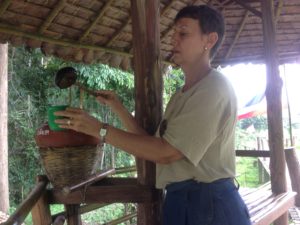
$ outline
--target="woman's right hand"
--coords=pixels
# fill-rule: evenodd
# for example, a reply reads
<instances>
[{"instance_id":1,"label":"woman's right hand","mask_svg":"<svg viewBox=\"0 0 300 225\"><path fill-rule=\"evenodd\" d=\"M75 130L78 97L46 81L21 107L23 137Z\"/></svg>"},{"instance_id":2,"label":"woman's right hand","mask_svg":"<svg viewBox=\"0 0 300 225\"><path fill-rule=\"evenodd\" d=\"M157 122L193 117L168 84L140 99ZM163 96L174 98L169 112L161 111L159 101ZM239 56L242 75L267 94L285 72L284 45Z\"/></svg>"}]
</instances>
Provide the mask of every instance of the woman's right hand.
<instances>
[{"instance_id":1,"label":"woman's right hand","mask_svg":"<svg viewBox=\"0 0 300 225\"><path fill-rule=\"evenodd\" d=\"M98 90L100 91L96 91L97 98L96 96L96 98L98 102L104 105L106 105L112 108L113 111L118 110L121 106L122 108L122 104L117 95L114 91L108 90Z\"/></svg>"},{"instance_id":2,"label":"woman's right hand","mask_svg":"<svg viewBox=\"0 0 300 225\"><path fill-rule=\"evenodd\" d=\"M132 132L130 133L141 134L145 135L148 133L143 129L142 129L136 121L132 114L127 110L119 99L117 95L114 91L106 90L100 90L95 92L97 96L96 98L99 103L109 106L115 114L119 117L127 131Z\"/></svg>"}]
</instances>

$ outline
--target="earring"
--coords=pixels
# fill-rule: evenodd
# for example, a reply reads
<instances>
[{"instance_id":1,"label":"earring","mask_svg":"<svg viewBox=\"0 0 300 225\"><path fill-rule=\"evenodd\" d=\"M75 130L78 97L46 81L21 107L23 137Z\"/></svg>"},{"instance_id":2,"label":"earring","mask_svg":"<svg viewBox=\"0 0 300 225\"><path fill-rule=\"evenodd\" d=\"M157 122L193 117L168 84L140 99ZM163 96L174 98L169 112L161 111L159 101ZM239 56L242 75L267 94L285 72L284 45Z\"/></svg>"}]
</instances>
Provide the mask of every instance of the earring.
<instances>
[{"instance_id":1,"label":"earring","mask_svg":"<svg viewBox=\"0 0 300 225\"><path fill-rule=\"evenodd\" d=\"M209 49L206 47L203 49L206 51Z\"/></svg>"}]
</instances>

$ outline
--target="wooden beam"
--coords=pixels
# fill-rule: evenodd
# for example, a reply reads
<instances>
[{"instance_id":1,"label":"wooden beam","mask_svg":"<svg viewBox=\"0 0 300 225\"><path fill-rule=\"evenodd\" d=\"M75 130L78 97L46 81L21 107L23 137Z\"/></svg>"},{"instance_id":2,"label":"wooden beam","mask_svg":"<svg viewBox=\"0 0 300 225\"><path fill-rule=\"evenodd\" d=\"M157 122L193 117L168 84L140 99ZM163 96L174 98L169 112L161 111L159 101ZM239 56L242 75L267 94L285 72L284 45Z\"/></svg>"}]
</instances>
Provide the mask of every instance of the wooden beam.
<instances>
[{"instance_id":1,"label":"wooden beam","mask_svg":"<svg viewBox=\"0 0 300 225\"><path fill-rule=\"evenodd\" d=\"M260 55L247 55L249 56L239 57L238 58L236 57L227 59L223 59L217 58L219 59L214 59L212 63L214 65L219 65L223 66L235 64L240 63L242 63L246 61L254 63L265 63L265 59L264 56ZM283 53L283 52L279 54L279 60L280 64L286 63L288 61L296 61L296 59L299 59L300 51L299 52L295 51L296 52L288 53Z\"/></svg>"},{"instance_id":2,"label":"wooden beam","mask_svg":"<svg viewBox=\"0 0 300 225\"><path fill-rule=\"evenodd\" d=\"M233 49L240 36L241 33L245 25L249 15L249 11L247 9L246 11L242 21L236 34L234 39L229 48L225 56L225 59L228 59L229 55L230 56Z\"/></svg>"},{"instance_id":3,"label":"wooden beam","mask_svg":"<svg viewBox=\"0 0 300 225\"><path fill-rule=\"evenodd\" d=\"M50 207L48 203L48 198L46 194L46 192L44 192L32 209L31 212L33 225L47 225L52 224L52 219L50 209Z\"/></svg>"},{"instance_id":4,"label":"wooden beam","mask_svg":"<svg viewBox=\"0 0 300 225\"><path fill-rule=\"evenodd\" d=\"M66 217L67 221L67 225L81 225L82 223L81 221L81 217L79 212L80 204L73 204L71 205L65 205Z\"/></svg>"},{"instance_id":5,"label":"wooden beam","mask_svg":"<svg viewBox=\"0 0 300 225\"><path fill-rule=\"evenodd\" d=\"M5 25L0 23L0 32L2 32L13 35L23 37L50 43L55 44L66 47L81 48L91 50L97 50L122 56L132 57L132 54L112 49L94 45L83 44L69 39L57 39L49 37L39 34L25 32L20 30L16 27L15 26Z\"/></svg>"},{"instance_id":6,"label":"wooden beam","mask_svg":"<svg viewBox=\"0 0 300 225\"><path fill-rule=\"evenodd\" d=\"M66 4L66 0L60 0L51 11L47 18L46 19L40 27L38 32L41 33L43 33L50 25L54 19L58 14L65 6Z\"/></svg>"},{"instance_id":7,"label":"wooden beam","mask_svg":"<svg viewBox=\"0 0 300 225\"><path fill-rule=\"evenodd\" d=\"M278 194L285 192L287 188L285 172L285 161L283 137L282 110L281 96L282 82L279 72L279 68L277 50L274 9L273 0L261 0L262 16L264 40L264 45L266 61L267 82L266 93L267 106L268 128L268 133L269 145L271 153L270 161L271 183L273 193ZM285 214L275 221L275 225L288 225L288 216L286 212Z\"/></svg>"},{"instance_id":8,"label":"wooden beam","mask_svg":"<svg viewBox=\"0 0 300 225\"><path fill-rule=\"evenodd\" d=\"M82 189L71 193L70 194L66 194L61 191L57 190L48 190L47 194L49 197L49 204L77 204L84 203L91 204L98 203L96 204L109 203L147 203L154 202L158 200L158 191L152 187L143 185L123 185L119 184L119 185L88 186L86 190Z\"/></svg>"},{"instance_id":9,"label":"wooden beam","mask_svg":"<svg viewBox=\"0 0 300 225\"><path fill-rule=\"evenodd\" d=\"M81 37L79 38L79 42L82 42L88 35L91 31L97 24L99 21L103 16L106 10L107 9L109 8L113 1L114 0L108 0L105 4L101 9L101 10L98 15L95 19L85 31Z\"/></svg>"},{"instance_id":10,"label":"wooden beam","mask_svg":"<svg viewBox=\"0 0 300 225\"><path fill-rule=\"evenodd\" d=\"M275 23L276 25L278 21L280 16L283 5L283 0L279 0L278 3L276 10L275 17Z\"/></svg>"},{"instance_id":11,"label":"wooden beam","mask_svg":"<svg viewBox=\"0 0 300 225\"><path fill-rule=\"evenodd\" d=\"M151 135L153 136L162 117L162 79L160 57L160 53L159 6L160 1L156 0L146 0L142 1L138 0L131 0L131 5L132 19L134 63L135 85L135 105L136 119L141 126ZM159 224L160 209L159 205L153 202L149 204L138 204L138 224L149 225ZM155 183L155 166L153 163L145 161L146 160L137 159L138 183L144 185L148 185L154 187Z\"/></svg>"},{"instance_id":12,"label":"wooden beam","mask_svg":"<svg viewBox=\"0 0 300 225\"><path fill-rule=\"evenodd\" d=\"M2 4L0 6L0 17L1 17L3 13L7 10L8 7L11 2L11 0L4 0Z\"/></svg>"},{"instance_id":13,"label":"wooden beam","mask_svg":"<svg viewBox=\"0 0 300 225\"><path fill-rule=\"evenodd\" d=\"M262 17L262 13L249 5L247 3L246 4L244 0L234 0L235 2L251 12L255 15L261 18Z\"/></svg>"},{"instance_id":14,"label":"wooden beam","mask_svg":"<svg viewBox=\"0 0 300 225\"><path fill-rule=\"evenodd\" d=\"M270 157L270 151L262 150L236 150L236 156L243 157Z\"/></svg>"},{"instance_id":15,"label":"wooden beam","mask_svg":"<svg viewBox=\"0 0 300 225\"><path fill-rule=\"evenodd\" d=\"M121 56L132 58L133 56L131 53L117 50L110 48L103 47L96 45L92 45L80 43L73 40L67 39L57 39L50 37L45 36L40 34L30 33L18 30L19 29L14 26L6 25L0 23L0 32L13 35L16 36L33 39L33 40L37 40L50 43L52 44L56 44L61 46L75 48L79 48L91 50L101 51ZM161 61L161 63L169 65L175 65L171 62L167 61Z\"/></svg>"}]
</instances>

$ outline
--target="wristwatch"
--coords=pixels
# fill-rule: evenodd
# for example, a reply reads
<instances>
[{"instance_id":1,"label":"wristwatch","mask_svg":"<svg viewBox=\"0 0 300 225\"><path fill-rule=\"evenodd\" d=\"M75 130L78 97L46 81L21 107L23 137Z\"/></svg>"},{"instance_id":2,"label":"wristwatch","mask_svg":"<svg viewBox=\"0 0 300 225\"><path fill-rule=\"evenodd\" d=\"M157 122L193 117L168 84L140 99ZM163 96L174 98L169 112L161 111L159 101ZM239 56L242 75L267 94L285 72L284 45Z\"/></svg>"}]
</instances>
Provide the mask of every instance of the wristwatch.
<instances>
[{"instance_id":1,"label":"wristwatch","mask_svg":"<svg viewBox=\"0 0 300 225\"><path fill-rule=\"evenodd\" d=\"M109 125L107 123L103 123L103 124L99 132L100 138L101 143L104 144L105 142L105 138L107 134L107 129Z\"/></svg>"}]
</instances>

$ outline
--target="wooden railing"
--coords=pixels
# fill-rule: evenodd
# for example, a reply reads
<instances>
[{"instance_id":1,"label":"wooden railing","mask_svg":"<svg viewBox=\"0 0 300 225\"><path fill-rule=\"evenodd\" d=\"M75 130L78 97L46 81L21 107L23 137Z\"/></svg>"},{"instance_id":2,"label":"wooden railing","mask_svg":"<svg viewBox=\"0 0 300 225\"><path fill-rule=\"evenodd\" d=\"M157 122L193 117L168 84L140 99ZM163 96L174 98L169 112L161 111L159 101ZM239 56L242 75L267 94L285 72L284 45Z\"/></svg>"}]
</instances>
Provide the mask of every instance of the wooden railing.
<instances>
[{"instance_id":1,"label":"wooden railing","mask_svg":"<svg viewBox=\"0 0 300 225\"><path fill-rule=\"evenodd\" d=\"M46 177L42 176L38 176L37 179L37 183L33 190L32 190L28 196L17 209L8 219L6 222L5 222L1 224L10 225L18 225L22 224L27 216L40 198L45 192L48 183L48 179Z\"/></svg>"},{"instance_id":2,"label":"wooden railing","mask_svg":"<svg viewBox=\"0 0 300 225\"><path fill-rule=\"evenodd\" d=\"M28 196L8 219L8 220L0 225L21 225L24 221L30 212L32 211L33 223L38 225L47 224L52 224L57 218L62 217L68 218L67 212L61 212L51 216L49 205L52 204L63 204L74 210L74 205L77 205L76 212L78 215L86 213L117 202L150 202L154 199L158 198L158 194L155 194L154 187L149 187L138 185L136 178L107 178L99 182L97 182L87 189L83 199L82 190L77 190L77 185L73 186L76 188L71 188L70 194L60 190L46 189L47 185L49 182L46 176L37 176L37 183ZM132 212L117 219L105 224L106 225L113 225L130 220L136 216L137 212ZM120 174L137 171L135 166L134 166L129 167L117 168L115 174ZM89 203L78 207L82 202ZM99 180L99 176L95 178Z\"/></svg>"},{"instance_id":3,"label":"wooden railing","mask_svg":"<svg viewBox=\"0 0 300 225\"><path fill-rule=\"evenodd\" d=\"M36 186L18 208L3 225L15 225L22 224L29 213L32 211L33 215L34 224L43 225L41 224L51 223L60 216L67 217L66 212L63 212L50 216L49 204L63 204L71 207L77 206L75 212L79 215L108 205L114 203L125 203L152 202L158 198L159 194L155 188L142 185L138 185L136 178L106 178L86 188L84 195L83 196L82 190L76 190L71 193L67 194L57 190L46 190L48 182L47 178L44 176L38 176ZM294 148L285 149L286 158L291 177L293 190L300 193L300 169L298 160ZM263 150L236 150L236 155L242 157L270 157L270 152ZM136 212L131 212L131 213L123 216L115 220L105 224L106 225L114 225L131 219L137 216ZM136 170L135 166L124 168L116 168L116 174L135 172ZM299 195L296 196L296 205L299 204ZM86 203L86 205L78 206L82 203ZM288 204L288 206L293 202L290 200ZM293 199L290 194L288 199ZM277 199L275 195L273 199ZM77 224L76 222L70 224Z\"/></svg>"}]
</instances>

